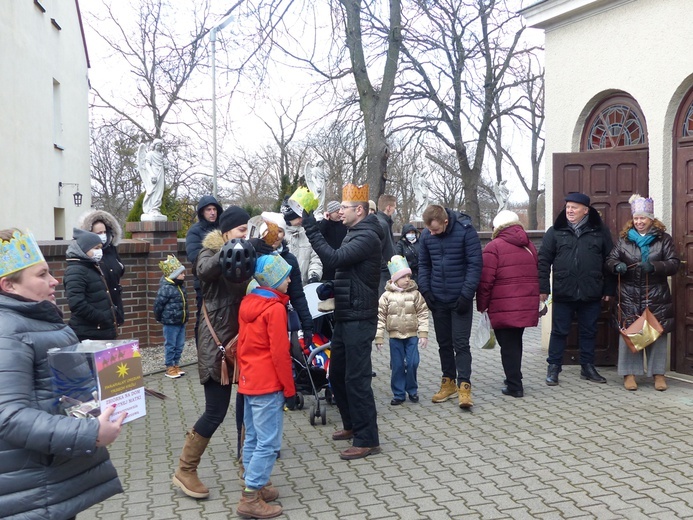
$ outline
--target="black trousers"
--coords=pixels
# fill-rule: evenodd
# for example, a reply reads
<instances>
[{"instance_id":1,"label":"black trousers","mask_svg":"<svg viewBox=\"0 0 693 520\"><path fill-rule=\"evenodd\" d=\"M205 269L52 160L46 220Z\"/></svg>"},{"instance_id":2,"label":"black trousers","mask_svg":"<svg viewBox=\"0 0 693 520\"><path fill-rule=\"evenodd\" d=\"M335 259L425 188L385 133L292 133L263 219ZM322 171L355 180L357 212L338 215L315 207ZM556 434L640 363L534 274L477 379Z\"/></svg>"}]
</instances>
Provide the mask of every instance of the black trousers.
<instances>
[{"instance_id":1,"label":"black trousers","mask_svg":"<svg viewBox=\"0 0 693 520\"><path fill-rule=\"evenodd\" d=\"M204 385L205 403L205 411L195 424L194 428L197 433L203 437L210 438L222 423L228 411L233 385L222 385L210 378Z\"/></svg>"},{"instance_id":2,"label":"black trousers","mask_svg":"<svg viewBox=\"0 0 693 520\"><path fill-rule=\"evenodd\" d=\"M330 383L341 417L344 429L354 431L353 447L370 447L379 446L377 414L372 387L372 370L371 353L377 327L377 316L371 319L345 322L341 321L336 322L331 344L330 365Z\"/></svg>"},{"instance_id":3,"label":"black trousers","mask_svg":"<svg viewBox=\"0 0 693 520\"><path fill-rule=\"evenodd\" d=\"M472 327L472 306L464 314L460 314L455 310L456 303L446 304L437 302L431 310L436 336L438 342L442 376L456 381L458 385L462 382L471 383L471 369L472 359L469 341Z\"/></svg>"},{"instance_id":4,"label":"black trousers","mask_svg":"<svg viewBox=\"0 0 693 520\"><path fill-rule=\"evenodd\" d=\"M505 383L509 391L518 391L523 390L521 369L523 345L522 340L524 328L505 328L501 329L494 329L495 336L497 341L500 346L501 355L501 359L506 378Z\"/></svg>"}]
</instances>

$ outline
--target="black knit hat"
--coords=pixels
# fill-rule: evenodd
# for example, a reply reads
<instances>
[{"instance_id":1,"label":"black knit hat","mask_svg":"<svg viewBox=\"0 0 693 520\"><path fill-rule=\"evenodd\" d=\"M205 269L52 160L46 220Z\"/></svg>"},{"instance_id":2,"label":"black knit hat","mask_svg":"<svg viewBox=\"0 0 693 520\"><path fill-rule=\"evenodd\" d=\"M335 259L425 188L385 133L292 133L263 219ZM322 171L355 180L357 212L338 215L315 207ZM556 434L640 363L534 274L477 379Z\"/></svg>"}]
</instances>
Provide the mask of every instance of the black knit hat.
<instances>
[{"instance_id":1,"label":"black knit hat","mask_svg":"<svg viewBox=\"0 0 693 520\"><path fill-rule=\"evenodd\" d=\"M100 237L95 233L77 228L73 228L73 238L82 251L86 253L90 250L98 245L102 244Z\"/></svg>"},{"instance_id":2,"label":"black knit hat","mask_svg":"<svg viewBox=\"0 0 693 520\"><path fill-rule=\"evenodd\" d=\"M237 206L231 206L224 210L219 220L220 230L223 233L247 223L250 219L250 215L242 208Z\"/></svg>"},{"instance_id":3,"label":"black knit hat","mask_svg":"<svg viewBox=\"0 0 693 520\"><path fill-rule=\"evenodd\" d=\"M291 221L301 217L289 206L288 202L289 196L285 196L280 208L282 213L284 217L285 222L290 226Z\"/></svg>"}]
</instances>

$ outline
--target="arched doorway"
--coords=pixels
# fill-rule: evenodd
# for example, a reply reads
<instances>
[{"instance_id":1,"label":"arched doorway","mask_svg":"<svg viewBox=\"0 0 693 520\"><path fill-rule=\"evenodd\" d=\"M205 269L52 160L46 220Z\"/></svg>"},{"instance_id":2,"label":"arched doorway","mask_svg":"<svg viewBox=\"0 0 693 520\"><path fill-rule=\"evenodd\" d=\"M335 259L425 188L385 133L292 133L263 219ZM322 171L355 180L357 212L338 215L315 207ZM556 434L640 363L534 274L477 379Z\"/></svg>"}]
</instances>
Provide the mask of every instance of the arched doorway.
<instances>
[{"instance_id":1,"label":"arched doorway","mask_svg":"<svg viewBox=\"0 0 693 520\"><path fill-rule=\"evenodd\" d=\"M693 375L693 267L689 262L693 256L693 88L691 88L680 105L676 115L673 133L673 194L672 235L682 262L679 272L672 280L675 303L675 332L672 338L671 369L681 373Z\"/></svg>"},{"instance_id":2,"label":"arched doorway","mask_svg":"<svg viewBox=\"0 0 693 520\"><path fill-rule=\"evenodd\" d=\"M631 217L628 200L633 193L648 196L648 142L645 118L637 102L630 96L624 93L618 93L605 98L595 105L582 128L579 153L557 153L553 155L553 219L563 208L565 195L571 192L581 192L590 196L593 207L599 211L604 222L608 226L615 242L619 232ZM596 340L595 360L598 365L616 365L618 353L618 334L610 324L610 313L606 306L598 324L599 329ZM570 334L563 360L565 364L576 363L579 358L576 330Z\"/></svg>"}]
</instances>

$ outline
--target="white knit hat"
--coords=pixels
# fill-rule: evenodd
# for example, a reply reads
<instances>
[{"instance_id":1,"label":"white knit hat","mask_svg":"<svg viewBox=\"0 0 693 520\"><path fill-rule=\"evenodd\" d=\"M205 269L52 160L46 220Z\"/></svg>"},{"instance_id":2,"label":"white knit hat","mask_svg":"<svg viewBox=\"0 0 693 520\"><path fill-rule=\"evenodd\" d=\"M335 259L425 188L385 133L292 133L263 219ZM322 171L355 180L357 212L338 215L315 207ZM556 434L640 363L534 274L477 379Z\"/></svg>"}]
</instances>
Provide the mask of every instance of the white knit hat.
<instances>
[{"instance_id":1,"label":"white knit hat","mask_svg":"<svg viewBox=\"0 0 693 520\"><path fill-rule=\"evenodd\" d=\"M517 214L511 211L507 210L501 210L496 216L493 220L492 224L494 230L503 227L507 227L516 224L520 224L519 218Z\"/></svg>"}]
</instances>

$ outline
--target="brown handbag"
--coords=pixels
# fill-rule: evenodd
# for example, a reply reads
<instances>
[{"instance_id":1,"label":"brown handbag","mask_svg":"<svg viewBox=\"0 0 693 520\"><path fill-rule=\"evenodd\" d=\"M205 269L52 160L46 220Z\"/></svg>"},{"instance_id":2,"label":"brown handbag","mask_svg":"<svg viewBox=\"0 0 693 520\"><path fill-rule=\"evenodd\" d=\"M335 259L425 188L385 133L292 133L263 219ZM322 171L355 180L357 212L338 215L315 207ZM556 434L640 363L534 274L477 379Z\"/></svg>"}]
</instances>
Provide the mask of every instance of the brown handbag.
<instances>
[{"instance_id":1,"label":"brown handbag","mask_svg":"<svg viewBox=\"0 0 693 520\"><path fill-rule=\"evenodd\" d=\"M210 322L204 300L203 299L202 306L203 312L206 324L214 340L222 354L221 359L221 366L220 385L229 385L231 381L235 384L238 383L239 372L236 360L236 355L238 335L233 337L226 346L223 345L216 334ZM233 374L233 378L230 382L229 374Z\"/></svg>"},{"instance_id":2,"label":"brown handbag","mask_svg":"<svg viewBox=\"0 0 693 520\"><path fill-rule=\"evenodd\" d=\"M619 285L618 289L619 293L618 313L619 331L626 344L633 353L637 353L653 343L663 334L663 328L657 319L647 306L642 314L628 327L624 327L625 323L622 321L620 299L621 301L621 278L619 273ZM646 276L646 302L649 302L649 276Z\"/></svg>"}]
</instances>

